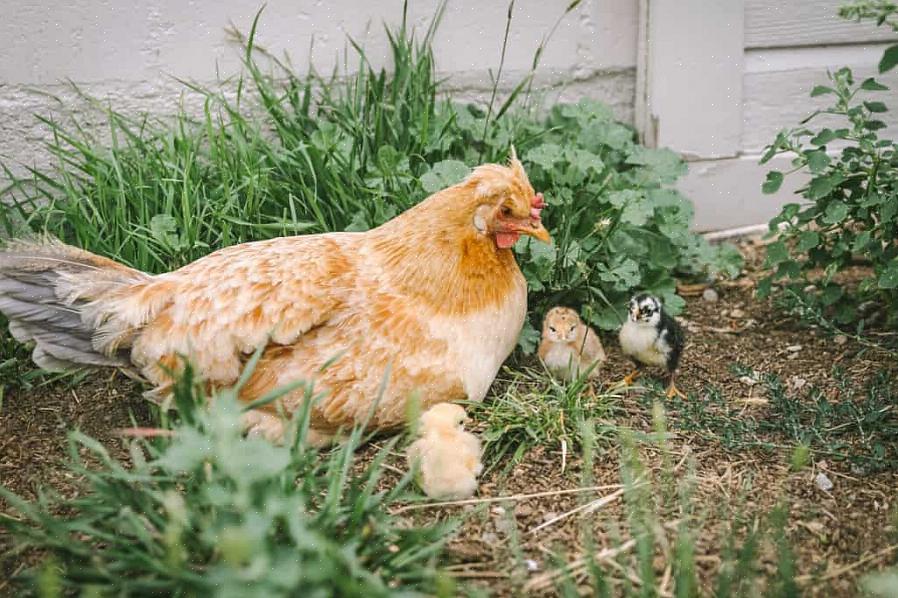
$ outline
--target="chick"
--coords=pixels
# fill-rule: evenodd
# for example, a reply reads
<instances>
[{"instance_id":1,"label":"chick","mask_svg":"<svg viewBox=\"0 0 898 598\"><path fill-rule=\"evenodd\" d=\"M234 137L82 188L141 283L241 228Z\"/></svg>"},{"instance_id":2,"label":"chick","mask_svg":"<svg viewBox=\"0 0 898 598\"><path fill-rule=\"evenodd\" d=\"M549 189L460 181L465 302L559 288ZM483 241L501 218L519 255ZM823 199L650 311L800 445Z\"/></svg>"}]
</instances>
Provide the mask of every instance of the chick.
<instances>
[{"instance_id":1,"label":"chick","mask_svg":"<svg viewBox=\"0 0 898 598\"><path fill-rule=\"evenodd\" d=\"M483 469L481 461L481 444L478 438L464 429L464 422L470 420L461 406L450 403L439 403L422 414L419 424L419 438L407 448L407 457L410 468L417 464L420 469L417 481L427 496L434 499L460 499L472 497L477 488L477 477Z\"/></svg>"},{"instance_id":2,"label":"chick","mask_svg":"<svg viewBox=\"0 0 898 598\"><path fill-rule=\"evenodd\" d=\"M621 382L628 386L639 376L641 366L646 365L666 368L669 374L669 383L667 393L668 399L676 395L685 399L685 395L676 388L675 378L685 340L684 332L678 323L664 311L661 301L657 298L646 294L639 294L630 299L628 319L621 328L619 334L619 341L624 354L628 356L636 365L636 369Z\"/></svg>"},{"instance_id":3,"label":"chick","mask_svg":"<svg viewBox=\"0 0 898 598\"><path fill-rule=\"evenodd\" d=\"M538 352L540 358L552 374L565 381L576 379L580 373L595 365L588 374L589 379L596 379L600 372L600 366L607 358L600 340L595 331L584 323L573 309L558 306L551 309L545 316L540 344Z\"/></svg>"}]
</instances>

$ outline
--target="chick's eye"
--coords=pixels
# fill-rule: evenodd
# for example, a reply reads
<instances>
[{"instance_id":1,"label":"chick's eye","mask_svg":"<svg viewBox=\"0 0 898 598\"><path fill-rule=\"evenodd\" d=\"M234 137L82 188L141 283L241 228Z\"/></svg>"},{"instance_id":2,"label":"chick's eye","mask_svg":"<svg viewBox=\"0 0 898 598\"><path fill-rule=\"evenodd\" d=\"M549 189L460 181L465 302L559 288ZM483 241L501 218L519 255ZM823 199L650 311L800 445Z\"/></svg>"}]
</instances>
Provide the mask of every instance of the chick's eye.
<instances>
[{"instance_id":1,"label":"chick's eye","mask_svg":"<svg viewBox=\"0 0 898 598\"><path fill-rule=\"evenodd\" d=\"M556 332L556 331L555 327L551 326L550 327L550 331L552 332Z\"/></svg>"},{"instance_id":2,"label":"chick's eye","mask_svg":"<svg viewBox=\"0 0 898 598\"><path fill-rule=\"evenodd\" d=\"M503 206L501 212L503 216L510 216L511 214L511 209L507 206Z\"/></svg>"}]
</instances>

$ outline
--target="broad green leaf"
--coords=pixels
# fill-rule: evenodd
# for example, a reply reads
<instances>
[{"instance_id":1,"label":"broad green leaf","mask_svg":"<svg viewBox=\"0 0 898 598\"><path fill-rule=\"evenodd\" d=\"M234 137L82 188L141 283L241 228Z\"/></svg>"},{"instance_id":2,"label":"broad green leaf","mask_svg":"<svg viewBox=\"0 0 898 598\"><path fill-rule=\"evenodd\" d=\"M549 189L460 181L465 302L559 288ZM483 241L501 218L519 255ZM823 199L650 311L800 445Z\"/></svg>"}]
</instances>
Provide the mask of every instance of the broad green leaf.
<instances>
[{"instance_id":1,"label":"broad green leaf","mask_svg":"<svg viewBox=\"0 0 898 598\"><path fill-rule=\"evenodd\" d=\"M864 106L872 113L883 113L888 111L886 104L880 101L872 101L868 102L864 102Z\"/></svg>"},{"instance_id":2,"label":"broad green leaf","mask_svg":"<svg viewBox=\"0 0 898 598\"><path fill-rule=\"evenodd\" d=\"M553 269L556 261L557 255L556 246L552 243L545 243L528 237L528 244L531 261L536 268L541 280L546 280L550 278Z\"/></svg>"},{"instance_id":3,"label":"broad green leaf","mask_svg":"<svg viewBox=\"0 0 898 598\"><path fill-rule=\"evenodd\" d=\"M624 208L621 214L621 221L629 223L635 226L641 226L645 224L652 215L654 211L654 207L647 201L634 201L627 204Z\"/></svg>"},{"instance_id":4,"label":"broad green leaf","mask_svg":"<svg viewBox=\"0 0 898 598\"><path fill-rule=\"evenodd\" d=\"M767 173L765 182L762 185L762 192L766 194L772 194L778 191L782 184L784 179L783 173L779 171L773 170Z\"/></svg>"},{"instance_id":5,"label":"broad green leaf","mask_svg":"<svg viewBox=\"0 0 898 598\"><path fill-rule=\"evenodd\" d=\"M820 238L819 234L815 231L803 231L799 236L797 245L796 246L797 250L801 252L806 252L819 244Z\"/></svg>"},{"instance_id":6,"label":"broad green leaf","mask_svg":"<svg viewBox=\"0 0 898 598\"><path fill-rule=\"evenodd\" d=\"M530 355L534 353L540 341L540 332L535 329L529 319L525 319L524 325L519 335L519 338L517 344L524 354Z\"/></svg>"},{"instance_id":7,"label":"broad green leaf","mask_svg":"<svg viewBox=\"0 0 898 598\"><path fill-rule=\"evenodd\" d=\"M575 148L570 148L564 151L570 165L584 173L591 170L597 173L601 173L605 166L601 158L597 155L588 151Z\"/></svg>"},{"instance_id":8,"label":"broad green leaf","mask_svg":"<svg viewBox=\"0 0 898 598\"><path fill-rule=\"evenodd\" d=\"M898 62L898 43L887 48L884 52L878 66L880 73L884 73L895 67Z\"/></svg>"},{"instance_id":9,"label":"broad green leaf","mask_svg":"<svg viewBox=\"0 0 898 598\"><path fill-rule=\"evenodd\" d=\"M526 161L537 165L547 170L551 170L556 164L562 160L563 150L559 145L548 143L536 147L526 153L525 158Z\"/></svg>"},{"instance_id":10,"label":"broad green leaf","mask_svg":"<svg viewBox=\"0 0 898 598\"><path fill-rule=\"evenodd\" d=\"M883 270L879 276L878 283L879 288L886 289L891 289L898 288L898 260L893 259Z\"/></svg>"},{"instance_id":11,"label":"broad green leaf","mask_svg":"<svg viewBox=\"0 0 898 598\"><path fill-rule=\"evenodd\" d=\"M817 200L822 198L830 194L841 180L841 178L836 175L832 174L828 176L819 176L813 179L808 187L806 194L808 199Z\"/></svg>"},{"instance_id":12,"label":"broad green leaf","mask_svg":"<svg viewBox=\"0 0 898 598\"><path fill-rule=\"evenodd\" d=\"M582 129L578 137L578 141L581 146L592 151L600 151L605 147L617 150L623 149L633 142L633 133L632 129L618 123L609 121L610 122L597 122L591 123Z\"/></svg>"},{"instance_id":13,"label":"broad green leaf","mask_svg":"<svg viewBox=\"0 0 898 598\"><path fill-rule=\"evenodd\" d=\"M821 300L824 305L832 305L844 296L844 290L839 284L828 284L823 290L820 296Z\"/></svg>"},{"instance_id":14,"label":"broad green leaf","mask_svg":"<svg viewBox=\"0 0 898 598\"><path fill-rule=\"evenodd\" d=\"M436 193L436 192L461 182L470 171L467 165L457 160L444 160L433 165L430 171L421 176L420 181L422 186L427 193Z\"/></svg>"},{"instance_id":15,"label":"broad green leaf","mask_svg":"<svg viewBox=\"0 0 898 598\"><path fill-rule=\"evenodd\" d=\"M608 202L617 207L623 207L631 203L644 201L645 197L644 192L634 189L623 189L625 190L616 191L609 193L606 197Z\"/></svg>"},{"instance_id":16,"label":"broad green leaf","mask_svg":"<svg viewBox=\"0 0 898 598\"><path fill-rule=\"evenodd\" d=\"M867 91L885 91L890 88L878 82L873 78L868 78L863 81L860 88Z\"/></svg>"},{"instance_id":17,"label":"broad green leaf","mask_svg":"<svg viewBox=\"0 0 898 598\"><path fill-rule=\"evenodd\" d=\"M615 289L625 291L632 289L639 285L640 280L639 267L637 263L631 259L627 258L617 264L599 270L599 278L604 281L612 284Z\"/></svg>"},{"instance_id":18,"label":"broad green leaf","mask_svg":"<svg viewBox=\"0 0 898 598\"><path fill-rule=\"evenodd\" d=\"M363 232L369 230L371 226L368 220L368 215L362 210L358 210L353 216L349 224L344 230L347 232Z\"/></svg>"},{"instance_id":19,"label":"broad green leaf","mask_svg":"<svg viewBox=\"0 0 898 598\"><path fill-rule=\"evenodd\" d=\"M838 202L833 202L828 205L825 211L823 220L827 224L834 224L841 223L846 217L849 211L849 207L845 202L837 201Z\"/></svg>"},{"instance_id":20,"label":"broad green leaf","mask_svg":"<svg viewBox=\"0 0 898 598\"><path fill-rule=\"evenodd\" d=\"M870 242L871 238L871 234L870 231L861 231L854 240L852 247L852 251L858 253L865 251L867 246Z\"/></svg>"},{"instance_id":21,"label":"broad green leaf","mask_svg":"<svg viewBox=\"0 0 898 598\"><path fill-rule=\"evenodd\" d=\"M819 146L825 145L838 138L838 136L830 129L827 128L823 129L815 136L809 142L814 145Z\"/></svg>"},{"instance_id":22,"label":"broad green leaf","mask_svg":"<svg viewBox=\"0 0 898 598\"><path fill-rule=\"evenodd\" d=\"M633 151L627 160L628 164L640 165L651 171L660 182L672 182L686 172L686 165L677 153L665 148L659 149L652 149L641 146L634 146Z\"/></svg>"},{"instance_id":23,"label":"broad green leaf","mask_svg":"<svg viewBox=\"0 0 898 598\"><path fill-rule=\"evenodd\" d=\"M789 255L788 250L783 240L778 240L768 245L767 250L766 261L768 265L774 265L789 259Z\"/></svg>"},{"instance_id":24,"label":"broad green leaf","mask_svg":"<svg viewBox=\"0 0 898 598\"><path fill-rule=\"evenodd\" d=\"M816 85L812 90L810 94L811 97L815 97L826 94L835 93L834 89L830 87L821 85Z\"/></svg>"},{"instance_id":25,"label":"broad green leaf","mask_svg":"<svg viewBox=\"0 0 898 598\"><path fill-rule=\"evenodd\" d=\"M824 171L831 161L831 160L824 150L814 150L806 153L807 162L810 170L813 174L818 174Z\"/></svg>"}]
</instances>

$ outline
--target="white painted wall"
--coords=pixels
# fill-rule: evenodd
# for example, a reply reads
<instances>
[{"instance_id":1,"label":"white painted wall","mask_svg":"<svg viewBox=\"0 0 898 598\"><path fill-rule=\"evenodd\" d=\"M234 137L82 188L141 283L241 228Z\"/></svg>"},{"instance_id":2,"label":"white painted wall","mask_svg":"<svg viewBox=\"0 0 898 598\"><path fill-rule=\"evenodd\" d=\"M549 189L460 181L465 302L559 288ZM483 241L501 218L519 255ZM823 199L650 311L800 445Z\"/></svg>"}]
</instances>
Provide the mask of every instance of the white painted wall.
<instances>
[{"instance_id":1,"label":"white painted wall","mask_svg":"<svg viewBox=\"0 0 898 598\"><path fill-rule=\"evenodd\" d=\"M46 160L38 146L46 132L31 114L84 109L64 81L74 81L90 94L109 99L118 109L171 113L185 90L175 79L195 80L207 84L240 71L239 48L225 31L232 24L247 33L262 0L70 0L66 2L20 0L13 11L4 9L0 25L0 156L21 166ZM610 102L622 119L631 120L636 58L637 0L587 0L562 22L542 58L540 81L558 86L557 94L568 99L586 95ZM258 25L257 44L280 56L287 54L298 71L305 72L309 64L326 73L343 64L348 35L365 47L374 65L388 59L388 45L382 23L399 24L402 13L402 0L269 0ZM477 97L492 86L488 70L497 68L509 2L489 0L449 0L435 43L438 71L450 78L449 88L465 97ZM516 0L503 80L510 87L529 69L536 47L570 2L566 1ZM438 4L437 0L410 1L409 20L423 34ZM200 106L200 99L187 93L183 99L188 108ZM61 103L41 94L60 95Z\"/></svg>"},{"instance_id":2,"label":"white painted wall","mask_svg":"<svg viewBox=\"0 0 898 598\"><path fill-rule=\"evenodd\" d=\"M796 127L815 110L829 107L833 96L808 97L815 84L827 84L827 71L849 65L858 81L876 74L876 66L888 41L898 41L898 35L888 29L848 22L838 17L838 8L845 0L718 0L711 5L700 0L641 0L636 116L635 121L647 143L670 147L689 159L689 172L678 185L693 202L696 209L695 227L701 231L763 223L776 214L784 203L803 200L793 192L807 180L799 176L788 178L779 192L772 196L762 194L761 185L768 169L790 170L790 158L784 155L765 165L758 164L765 146L772 142L779 130ZM894 139L898 131L898 106L894 101L898 87L898 71L877 78L891 87L891 91L866 94L865 99L885 101L894 111L882 116L889 127L881 134ZM840 121L824 116L808 125L816 130Z\"/></svg>"},{"instance_id":3,"label":"white painted wall","mask_svg":"<svg viewBox=\"0 0 898 598\"><path fill-rule=\"evenodd\" d=\"M702 230L759 223L769 218L782 202L794 200L789 184L774 199L759 193L766 168L756 164L761 151L780 129L793 126L828 97L808 100L809 89L825 80L826 69L850 64L861 77L872 74L885 40L895 37L884 29L844 22L835 13L842 0L715 0L712 5L699 0L586 0L559 27L544 55L537 82L550 87L558 100L574 100L585 95L609 102L620 119L637 124L648 142L672 147L691 161L690 172L680 186L695 202L697 227ZM246 33L262 0L70 0L64 2L9 0L0 23L0 158L17 170L48 161L40 146L48 132L32 115L77 112L90 123L91 114L65 81L126 111L170 114L178 101L198 112L202 98L189 94L176 78L210 84L240 71L239 48L225 31L232 24ZM279 56L286 54L300 73L312 64L323 73L343 64L347 35L364 45L375 65L389 58L382 22L399 23L402 0L268 0L258 30L257 43ZM491 85L489 72L498 66L508 0L449 0L435 44L438 71L449 79L447 89L463 99L484 99ZM570 0L516 0L503 82L506 91L528 70L537 45ZM434 13L438 0L411 1L409 21L422 32ZM898 133L898 112L888 117ZM898 89L898 74L886 79Z\"/></svg>"}]
</instances>

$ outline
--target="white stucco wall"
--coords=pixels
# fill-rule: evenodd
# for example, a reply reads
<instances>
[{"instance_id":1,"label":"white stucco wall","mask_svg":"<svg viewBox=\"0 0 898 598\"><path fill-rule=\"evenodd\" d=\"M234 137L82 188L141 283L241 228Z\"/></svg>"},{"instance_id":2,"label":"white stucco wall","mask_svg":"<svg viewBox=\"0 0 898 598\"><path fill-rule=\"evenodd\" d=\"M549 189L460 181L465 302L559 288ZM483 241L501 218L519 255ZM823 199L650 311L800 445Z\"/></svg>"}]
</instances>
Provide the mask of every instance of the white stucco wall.
<instances>
[{"instance_id":1,"label":"white stucco wall","mask_svg":"<svg viewBox=\"0 0 898 598\"><path fill-rule=\"evenodd\" d=\"M240 71L239 48L225 31L232 24L246 33L261 2L257 0L70 0L64 3L41 0L21 0L0 19L0 157L18 169L47 160L39 145L47 131L32 116L84 108L65 81L71 81L93 96L108 100L122 111L172 113L180 101L197 110L201 102L176 81L185 78L207 84ZM568 99L586 95L608 101L622 119L632 120L636 56L637 0L587 0L562 22L542 58L539 81L556 86L556 93ZM311 62L319 72L330 72L335 65L342 65L348 35L363 45L374 64L388 59L388 45L382 23L399 24L402 12L402 0L269 0L258 25L257 44L280 56L287 54L297 71L305 72ZM438 71L449 78L449 88L466 97L482 97L490 85L489 70L498 66L508 2L488 0L449 0L434 44ZM515 4L503 80L510 87L528 70L536 47L568 4L568 0L518 0ZM422 34L439 3L435 0L410 1L409 20Z\"/></svg>"}]
</instances>

